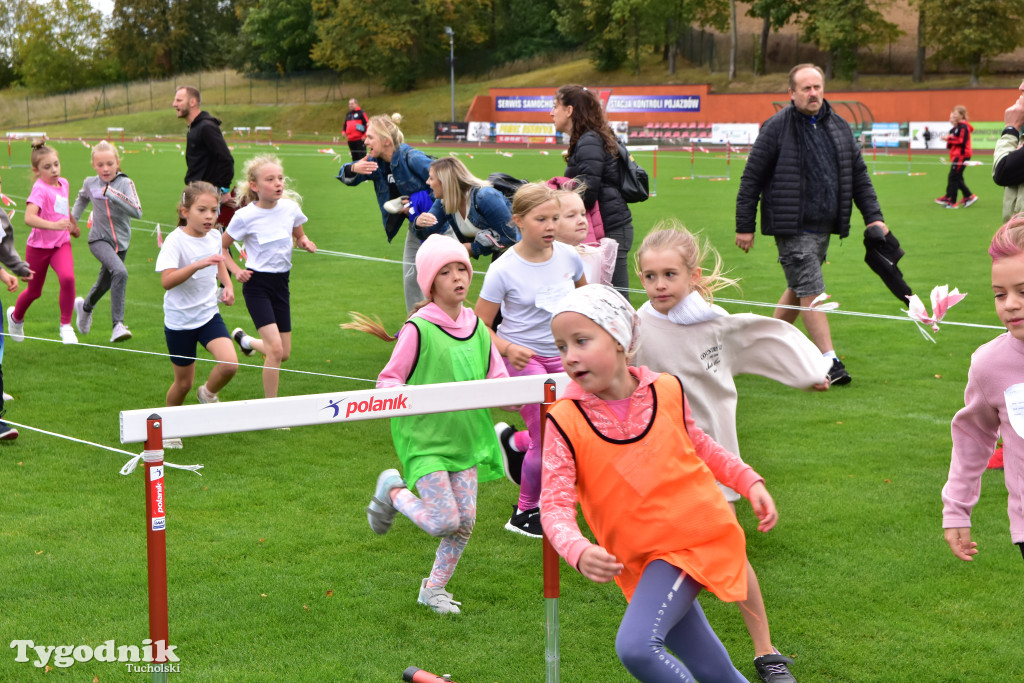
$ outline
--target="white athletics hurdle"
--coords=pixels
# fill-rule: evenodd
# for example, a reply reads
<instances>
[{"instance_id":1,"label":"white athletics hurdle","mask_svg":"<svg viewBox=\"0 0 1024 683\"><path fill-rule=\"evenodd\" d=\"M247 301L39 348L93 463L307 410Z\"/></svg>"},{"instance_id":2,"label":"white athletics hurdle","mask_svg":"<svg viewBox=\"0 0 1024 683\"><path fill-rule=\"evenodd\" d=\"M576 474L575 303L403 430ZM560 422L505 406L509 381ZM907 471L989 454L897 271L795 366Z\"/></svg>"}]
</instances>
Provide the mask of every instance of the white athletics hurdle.
<instances>
[{"instance_id":1,"label":"white athletics hurdle","mask_svg":"<svg viewBox=\"0 0 1024 683\"><path fill-rule=\"evenodd\" d=\"M6 134L8 146L8 154L10 159L12 152L12 142L15 140L28 140L39 139L46 140L47 136L45 132L22 132L8 131Z\"/></svg>"},{"instance_id":2,"label":"white athletics hurdle","mask_svg":"<svg viewBox=\"0 0 1024 683\"><path fill-rule=\"evenodd\" d=\"M628 146L627 144L627 148L630 153L652 151L653 155L652 167L650 175L650 197L655 197L657 194L657 161L658 145L648 145Z\"/></svg>"},{"instance_id":3,"label":"white athletics hurdle","mask_svg":"<svg viewBox=\"0 0 1024 683\"><path fill-rule=\"evenodd\" d=\"M120 416L120 443L145 443L144 462L146 503L148 592L149 596L149 632L155 669L168 662L164 651L169 642L169 622L167 606L166 523L166 494L162 442L163 438L180 438L290 427L317 425L535 403L548 404L564 392L570 381L565 373L543 375L339 392L268 399L121 411ZM545 657L548 683L558 683L559 668L557 610L559 559L545 536L543 544L546 628ZM153 671L153 681L162 683L167 680L167 672Z\"/></svg>"}]
</instances>

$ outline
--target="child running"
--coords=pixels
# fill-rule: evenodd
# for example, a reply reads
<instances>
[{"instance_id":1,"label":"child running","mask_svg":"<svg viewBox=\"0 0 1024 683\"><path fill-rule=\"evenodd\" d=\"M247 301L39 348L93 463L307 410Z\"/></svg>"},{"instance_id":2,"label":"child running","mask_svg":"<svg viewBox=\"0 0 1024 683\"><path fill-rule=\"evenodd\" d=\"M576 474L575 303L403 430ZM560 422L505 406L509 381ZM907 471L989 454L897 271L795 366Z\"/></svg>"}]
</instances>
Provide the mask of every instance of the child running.
<instances>
[{"instance_id":1,"label":"child running","mask_svg":"<svg viewBox=\"0 0 1024 683\"><path fill-rule=\"evenodd\" d=\"M617 255L617 244L615 240L603 237L597 243L584 243L592 229L582 196L584 185L575 179L555 178L546 183L559 201L561 211L555 235L555 241L574 247L582 260L585 278L588 283L610 284ZM521 482L522 463L531 442L528 431L515 429L505 422L500 422L494 426L502 449L504 469L508 479L518 486Z\"/></svg>"},{"instance_id":2,"label":"child running","mask_svg":"<svg viewBox=\"0 0 1024 683\"><path fill-rule=\"evenodd\" d=\"M978 348L972 355L963 406L952 419L952 453L948 479L942 490L944 537L955 557L970 562L978 552L978 542L971 539L971 514L980 497L983 475L998 438L1003 438L1004 478L1008 493L1008 508L1011 542L1018 546L1024 556L1024 442L1021 407L1024 394L1024 366L1020 361L1024 353L1024 215L1019 214L1002 226L992 238L989 250L996 314L1008 331Z\"/></svg>"},{"instance_id":3,"label":"child running","mask_svg":"<svg viewBox=\"0 0 1024 683\"><path fill-rule=\"evenodd\" d=\"M116 147L107 141L102 141L92 148L91 163L97 175L86 178L71 211L72 217L77 223L89 202L93 204L92 225L89 234L89 249L101 265L98 277L86 297L75 298L76 326L80 334L88 334L92 324L92 311L107 291L111 293L112 342L131 340L132 334L125 324L125 298L128 272L124 264L131 236L130 219L142 217L141 204L133 182L120 170L120 160Z\"/></svg>"},{"instance_id":4,"label":"child running","mask_svg":"<svg viewBox=\"0 0 1024 683\"><path fill-rule=\"evenodd\" d=\"M680 225L658 226L646 236L636 254L637 272L650 300L640 307L641 339L635 363L677 376L686 388L695 424L727 450L740 457L736 422L737 392L734 377L740 374L758 374L799 389L827 390L827 377L831 364L797 328L781 320L750 314L731 315L710 302L714 291L736 283L722 274L718 253ZM747 562L748 597L738 604L754 645L754 664L760 678L767 683L796 682L787 666L793 662L774 648L756 573ZM740 496L732 489L721 487L732 508ZM708 273L701 266L710 256L714 266Z\"/></svg>"},{"instance_id":5,"label":"child running","mask_svg":"<svg viewBox=\"0 0 1024 683\"><path fill-rule=\"evenodd\" d=\"M5 415L5 401L11 398L4 390L4 386L2 366L4 343L6 335L2 334L2 329L0 329L0 419ZM0 267L0 283L10 292L16 292L19 286L16 275ZM19 433L16 428L0 420L0 441L8 441L18 439ZM9 221L6 225L0 220L0 241L7 238L7 232L10 228ZM0 214L7 214L0 208Z\"/></svg>"},{"instance_id":6,"label":"child running","mask_svg":"<svg viewBox=\"0 0 1024 683\"><path fill-rule=\"evenodd\" d=\"M156 261L155 270L160 273L162 287L166 290L163 303L166 341L174 371L174 380L167 393L166 406L182 405L193 384L195 373L196 343L202 344L217 361L206 382L197 389L197 399L202 404L219 402L218 393L230 381L237 371L237 356L225 325L218 310L218 280L224 286L222 300L227 306L234 303L233 286L224 263L219 234L215 229L219 206L219 190L207 182L195 181L185 188L178 209L179 216L185 223L166 236ZM182 448L181 439L164 439L164 448Z\"/></svg>"},{"instance_id":7,"label":"child running","mask_svg":"<svg viewBox=\"0 0 1024 683\"><path fill-rule=\"evenodd\" d=\"M421 582L417 601L440 614L460 614L459 602L445 589L466 546L475 523L478 483L502 477L500 457L488 410L484 409L393 418L391 424L394 444L407 480L414 483L421 496L417 499L395 468L382 471L367 511L370 528L377 534L387 533L397 512L401 512L428 534L442 538L430 575ZM473 273L466 249L455 239L437 234L427 237L416 254L417 281L428 300L406 321L390 360L378 377L377 387L388 387L504 377L508 375L487 328L471 310L463 306ZM381 326L353 313L357 321L342 326L370 332L385 340L394 341Z\"/></svg>"},{"instance_id":8,"label":"child running","mask_svg":"<svg viewBox=\"0 0 1024 683\"><path fill-rule=\"evenodd\" d=\"M627 670L640 681L744 681L705 618L695 596L705 587L727 602L746 599L747 593L745 535L715 484L716 478L745 493L760 521L757 529L768 532L777 522L777 510L759 475L702 431L692 419L682 384L675 376L627 366L639 340L640 317L617 291L605 285L589 285L565 296L552 321L552 331L563 364L572 382L549 412L544 441L541 517L545 533L558 553L587 578L602 583L615 579L629 603L616 637L616 653ZM576 517L577 500L597 543L591 543L580 531Z\"/></svg>"},{"instance_id":9,"label":"child running","mask_svg":"<svg viewBox=\"0 0 1024 683\"><path fill-rule=\"evenodd\" d=\"M561 300L576 287L586 285L582 262L575 249L554 240L560 213L559 203L552 190L541 184L529 183L522 186L513 197L513 220L521 233L522 239L492 264L486 274L475 310L478 317L490 328L500 309L502 319L493 335L511 377L562 372L562 367L550 328L551 315ZM541 453L539 404L525 405L519 412L526 424L530 441L522 464L520 498L505 526L509 531L536 538L542 537L539 519ZM499 423L498 430L510 431L504 423Z\"/></svg>"},{"instance_id":10,"label":"child running","mask_svg":"<svg viewBox=\"0 0 1024 683\"><path fill-rule=\"evenodd\" d=\"M233 329L232 336L246 356L251 356L255 350L265 356L262 380L266 399L278 396L280 366L290 357L292 342L289 283L293 242L310 253L316 253L316 245L304 234L303 225L307 220L298 203L299 195L285 188L286 181L280 161L274 155L261 155L247 161L243 170L246 186L243 200L249 203L236 211L223 236L223 248L228 268L243 285L242 293L259 338L250 337L240 328ZM242 241L246 255L245 270L234 263L230 253L230 245L235 241Z\"/></svg>"},{"instance_id":11,"label":"child running","mask_svg":"<svg viewBox=\"0 0 1024 683\"><path fill-rule=\"evenodd\" d=\"M567 180L560 190L555 190L555 196L559 201L561 214L555 237L557 241L575 247L581 258L587 282L593 284L610 284L617 255L617 241L603 236L598 242L592 243L586 242L589 231L588 217L582 195L586 186L575 180Z\"/></svg>"},{"instance_id":12,"label":"child running","mask_svg":"<svg viewBox=\"0 0 1024 683\"><path fill-rule=\"evenodd\" d=\"M966 185L963 177L967 161L971 160L972 152L971 136L974 128L967 120L967 110L963 105L955 106L950 115L951 130L942 136L949 151L950 169L948 173L946 194L937 198L935 202L949 209L965 208L974 204L978 199L977 195L973 194ZM958 192L962 193L962 201L957 202Z\"/></svg>"},{"instance_id":13,"label":"child running","mask_svg":"<svg viewBox=\"0 0 1024 683\"><path fill-rule=\"evenodd\" d=\"M34 272L25 290L19 295L14 306L8 308L6 313L10 338L16 342L24 341L24 316L31 304L40 296L46 279L48 268L52 268L58 277L60 318L59 335L63 344L77 344L78 340L71 325L75 296L74 264L70 238L79 236L80 230L70 215L69 182L60 175L60 162L56 151L41 141L32 144L31 165L36 179L26 203L25 222L31 229L26 245L26 259L30 269Z\"/></svg>"}]
</instances>

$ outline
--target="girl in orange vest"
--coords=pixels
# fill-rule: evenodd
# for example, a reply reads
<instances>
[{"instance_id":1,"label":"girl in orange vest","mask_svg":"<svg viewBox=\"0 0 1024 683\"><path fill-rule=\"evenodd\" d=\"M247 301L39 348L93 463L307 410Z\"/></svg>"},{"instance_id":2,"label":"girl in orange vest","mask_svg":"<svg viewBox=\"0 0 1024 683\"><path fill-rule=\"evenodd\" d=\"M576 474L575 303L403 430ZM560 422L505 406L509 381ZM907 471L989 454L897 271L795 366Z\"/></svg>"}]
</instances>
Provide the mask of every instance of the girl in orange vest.
<instances>
[{"instance_id":1,"label":"girl in orange vest","mask_svg":"<svg viewBox=\"0 0 1024 683\"><path fill-rule=\"evenodd\" d=\"M747 579L744 534L715 482L716 478L748 497L759 520L759 531L769 531L777 522L777 510L760 476L738 458L721 447L694 424L679 380L675 376L627 366L638 340L639 318L628 302L610 286L589 284L566 295L552 320L552 332L564 367L573 382L549 412L543 452L541 523L556 551L586 577L596 582L616 581L629 603L616 639L616 651L625 668L640 681L744 681L706 620L695 596L705 587L727 602L746 599ZM598 544L582 536L576 518L577 500Z\"/></svg>"}]
</instances>

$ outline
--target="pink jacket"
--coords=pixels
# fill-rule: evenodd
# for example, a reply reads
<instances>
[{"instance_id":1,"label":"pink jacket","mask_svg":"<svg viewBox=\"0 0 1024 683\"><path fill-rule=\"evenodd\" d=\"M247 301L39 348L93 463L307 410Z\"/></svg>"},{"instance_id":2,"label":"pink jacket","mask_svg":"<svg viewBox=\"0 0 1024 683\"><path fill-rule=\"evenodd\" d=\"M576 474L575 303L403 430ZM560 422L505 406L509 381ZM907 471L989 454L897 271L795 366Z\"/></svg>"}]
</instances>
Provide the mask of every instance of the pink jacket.
<instances>
[{"instance_id":1,"label":"pink jacket","mask_svg":"<svg viewBox=\"0 0 1024 683\"><path fill-rule=\"evenodd\" d=\"M982 478L999 436L1003 439L1005 485L1008 491L1008 510L1011 538L1014 543L1024 542L1024 440L1011 424L1004 392L1015 385L1024 389L1024 343L1005 333L975 350L972 357L965 394L965 405L953 418L951 427L953 447L948 479L942 490L943 514L943 528L971 527L971 513L980 496Z\"/></svg>"}]
</instances>

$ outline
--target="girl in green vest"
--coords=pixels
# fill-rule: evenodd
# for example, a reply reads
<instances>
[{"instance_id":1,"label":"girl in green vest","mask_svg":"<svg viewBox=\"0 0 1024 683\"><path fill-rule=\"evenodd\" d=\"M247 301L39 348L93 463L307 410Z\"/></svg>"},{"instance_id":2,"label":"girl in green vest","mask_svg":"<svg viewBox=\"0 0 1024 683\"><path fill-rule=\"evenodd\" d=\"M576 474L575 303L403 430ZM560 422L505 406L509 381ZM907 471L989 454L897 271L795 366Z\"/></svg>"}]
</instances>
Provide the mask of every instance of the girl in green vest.
<instances>
[{"instance_id":1,"label":"girl in green vest","mask_svg":"<svg viewBox=\"0 0 1024 683\"><path fill-rule=\"evenodd\" d=\"M397 468L382 471L366 513L371 529L378 534L387 533L399 511L424 531L441 539L430 575L421 582L417 601L440 614L460 614L459 604L445 589L467 544L475 522L478 483L503 477L498 441L487 409L392 418L393 442L405 475L404 481ZM425 240L416 255L417 281L426 298L395 337L388 335L382 325L356 313L343 327L368 332L388 341L398 340L390 360L378 377L377 387L388 387L508 377L507 371L486 327L469 308L463 306L473 274L466 248L449 236L432 235ZM414 482L419 498L411 492L405 481Z\"/></svg>"}]
</instances>

